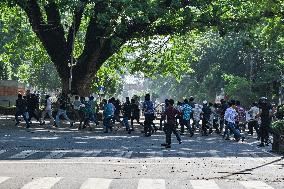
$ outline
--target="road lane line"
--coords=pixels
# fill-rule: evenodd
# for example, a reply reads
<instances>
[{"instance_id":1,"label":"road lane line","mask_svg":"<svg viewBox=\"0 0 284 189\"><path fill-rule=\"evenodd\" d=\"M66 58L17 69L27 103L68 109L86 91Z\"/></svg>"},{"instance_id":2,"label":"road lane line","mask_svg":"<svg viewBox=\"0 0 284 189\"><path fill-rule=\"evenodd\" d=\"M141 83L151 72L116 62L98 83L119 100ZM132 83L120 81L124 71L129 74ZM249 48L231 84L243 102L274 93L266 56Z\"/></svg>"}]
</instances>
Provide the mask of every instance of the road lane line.
<instances>
[{"instance_id":1,"label":"road lane line","mask_svg":"<svg viewBox=\"0 0 284 189\"><path fill-rule=\"evenodd\" d=\"M48 155L43 158L45 159L58 159L63 157L67 152L68 151L52 151L52 152L48 154Z\"/></svg>"},{"instance_id":2,"label":"road lane line","mask_svg":"<svg viewBox=\"0 0 284 189\"><path fill-rule=\"evenodd\" d=\"M26 150L24 151L23 151L10 157L10 159L24 159L32 155L33 154L38 153L36 152L40 152L36 150Z\"/></svg>"},{"instance_id":3,"label":"road lane line","mask_svg":"<svg viewBox=\"0 0 284 189\"><path fill-rule=\"evenodd\" d=\"M81 189L108 189L112 181L112 179L96 178L90 178L88 179L84 182L80 188Z\"/></svg>"},{"instance_id":4,"label":"road lane line","mask_svg":"<svg viewBox=\"0 0 284 189\"><path fill-rule=\"evenodd\" d=\"M165 180L163 179L140 179L138 183L138 188L136 189L165 189L166 187Z\"/></svg>"},{"instance_id":5,"label":"road lane line","mask_svg":"<svg viewBox=\"0 0 284 189\"><path fill-rule=\"evenodd\" d=\"M38 178L28 183L21 188L23 189L48 189L52 188L55 184L61 180L61 177L41 177L43 178Z\"/></svg>"},{"instance_id":6,"label":"road lane line","mask_svg":"<svg viewBox=\"0 0 284 189\"><path fill-rule=\"evenodd\" d=\"M0 183L1 183L9 179L11 177L0 177Z\"/></svg>"},{"instance_id":7,"label":"road lane line","mask_svg":"<svg viewBox=\"0 0 284 189\"><path fill-rule=\"evenodd\" d=\"M214 180L190 180L191 186L192 184L193 189L202 189L206 188L210 189L208 188L213 189L219 189L219 187Z\"/></svg>"},{"instance_id":8,"label":"road lane line","mask_svg":"<svg viewBox=\"0 0 284 189\"><path fill-rule=\"evenodd\" d=\"M250 189L272 189L274 188L261 181L239 181L239 183L245 187L245 188Z\"/></svg>"}]
</instances>

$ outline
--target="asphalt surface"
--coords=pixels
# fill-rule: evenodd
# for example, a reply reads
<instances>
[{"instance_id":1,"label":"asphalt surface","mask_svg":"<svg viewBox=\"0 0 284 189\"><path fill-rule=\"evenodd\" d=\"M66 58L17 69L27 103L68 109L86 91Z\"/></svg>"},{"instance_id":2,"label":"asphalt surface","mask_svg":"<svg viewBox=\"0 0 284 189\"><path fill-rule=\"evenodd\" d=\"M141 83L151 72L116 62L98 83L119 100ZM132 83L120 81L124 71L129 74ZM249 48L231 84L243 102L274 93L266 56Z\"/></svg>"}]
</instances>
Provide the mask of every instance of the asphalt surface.
<instances>
[{"instance_id":1,"label":"asphalt surface","mask_svg":"<svg viewBox=\"0 0 284 189\"><path fill-rule=\"evenodd\" d=\"M164 149L160 144L165 142L164 132L159 131L150 137L144 137L141 133L141 126L136 125L135 132L128 135L124 128L118 126L118 131L105 134L100 126L91 131L85 129L79 132L76 127L70 129L68 124L63 124L63 127L55 128L48 125L40 126L35 122L30 129L26 129L23 123L18 127L14 126L13 117L0 116L0 189L17 188L50 188L55 189L62 188L66 189L85 188L119 188L131 189L137 188L141 189L188 188L236 188L240 189L247 188L284 188L284 164L283 155L270 152L271 146L263 148L257 148L256 136L248 136L244 142L226 141L219 135L215 134L205 137L196 132L195 136L191 138L189 134L182 136L183 143L179 145L173 134L172 139L172 149Z\"/></svg>"}]
</instances>

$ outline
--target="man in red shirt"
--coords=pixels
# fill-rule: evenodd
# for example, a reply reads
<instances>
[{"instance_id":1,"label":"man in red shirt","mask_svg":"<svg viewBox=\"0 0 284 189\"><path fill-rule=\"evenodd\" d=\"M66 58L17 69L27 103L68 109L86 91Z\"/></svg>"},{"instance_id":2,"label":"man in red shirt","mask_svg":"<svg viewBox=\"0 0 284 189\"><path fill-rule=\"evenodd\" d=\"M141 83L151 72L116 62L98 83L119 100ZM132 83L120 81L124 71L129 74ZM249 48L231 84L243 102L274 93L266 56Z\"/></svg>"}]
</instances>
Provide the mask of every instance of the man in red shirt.
<instances>
[{"instance_id":1,"label":"man in red shirt","mask_svg":"<svg viewBox=\"0 0 284 189\"><path fill-rule=\"evenodd\" d=\"M172 99L169 100L169 105L166 109L164 113L165 118L166 116L167 123L165 124L166 142L166 143L160 145L167 147L165 148L171 148L171 134L174 133L176 135L177 139L179 142L180 145L182 143L181 138L178 132L177 133L177 128L176 117L180 112L172 106L174 105L174 100Z\"/></svg>"}]
</instances>

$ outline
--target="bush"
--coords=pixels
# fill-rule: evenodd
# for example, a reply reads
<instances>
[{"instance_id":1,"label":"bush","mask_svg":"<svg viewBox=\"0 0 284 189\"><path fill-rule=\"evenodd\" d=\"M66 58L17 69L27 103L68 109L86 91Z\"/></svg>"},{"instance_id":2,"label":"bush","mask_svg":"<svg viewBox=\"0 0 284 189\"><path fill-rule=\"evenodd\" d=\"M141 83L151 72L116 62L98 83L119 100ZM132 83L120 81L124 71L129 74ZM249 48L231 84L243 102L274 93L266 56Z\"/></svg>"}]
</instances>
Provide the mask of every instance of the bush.
<instances>
[{"instance_id":1,"label":"bush","mask_svg":"<svg viewBox=\"0 0 284 189\"><path fill-rule=\"evenodd\" d=\"M0 106L0 114L7 115L15 115L16 109L16 107L15 106L11 107L6 107Z\"/></svg>"},{"instance_id":2,"label":"bush","mask_svg":"<svg viewBox=\"0 0 284 189\"><path fill-rule=\"evenodd\" d=\"M277 107L276 118L279 119L283 119L284 117L284 105L281 105Z\"/></svg>"},{"instance_id":3,"label":"bush","mask_svg":"<svg viewBox=\"0 0 284 189\"><path fill-rule=\"evenodd\" d=\"M273 122L271 126L271 131L276 134L283 135L284 135L284 120L280 120Z\"/></svg>"}]
</instances>

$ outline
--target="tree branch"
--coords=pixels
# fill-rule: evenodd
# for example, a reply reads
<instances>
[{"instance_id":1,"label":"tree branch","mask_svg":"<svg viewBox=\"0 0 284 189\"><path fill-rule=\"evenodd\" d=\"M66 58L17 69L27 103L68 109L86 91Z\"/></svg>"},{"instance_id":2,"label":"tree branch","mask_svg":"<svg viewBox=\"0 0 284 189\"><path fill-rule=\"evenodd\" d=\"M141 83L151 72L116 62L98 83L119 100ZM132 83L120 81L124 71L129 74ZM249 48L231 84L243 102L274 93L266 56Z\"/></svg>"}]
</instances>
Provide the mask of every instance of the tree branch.
<instances>
[{"instance_id":1,"label":"tree branch","mask_svg":"<svg viewBox=\"0 0 284 189\"><path fill-rule=\"evenodd\" d=\"M60 23L60 16L56 6L56 4L51 4L45 7L48 19L48 23L45 22L42 14L37 0L26 0L24 3L20 0L15 1L26 13L33 30L39 38L50 57L52 61L55 65L60 76L61 77L68 74L68 63L69 55L67 54L66 43L64 36L64 31L62 26Z\"/></svg>"},{"instance_id":2,"label":"tree branch","mask_svg":"<svg viewBox=\"0 0 284 189\"><path fill-rule=\"evenodd\" d=\"M79 30L83 15L85 7L87 3L87 1L83 0L79 1L81 2L76 8L74 12L74 14L72 24L69 29L67 39L67 44L68 52L71 52L72 50L73 37L73 33L77 34L78 30ZM75 28L74 26L75 24Z\"/></svg>"},{"instance_id":3,"label":"tree branch","mask_svg":"<svg viewBox=\"0 0 284 189\"><path fill-rule=\"evenodd\" d=\"M107 28L99 23L98 16L100 13L104 13L108 5L106 2L102 1L98 2L97 2L94 8L94 14L91 18L86 32L85 45L83 52L79 58L78 65L82 64L87 61L88 62L93 62L95 65L95 60L100 53L100 50L104 42L105 41Z\"/></svg>"}]
</instances>

